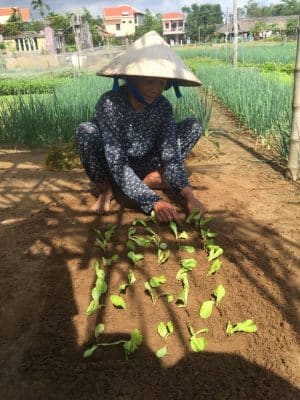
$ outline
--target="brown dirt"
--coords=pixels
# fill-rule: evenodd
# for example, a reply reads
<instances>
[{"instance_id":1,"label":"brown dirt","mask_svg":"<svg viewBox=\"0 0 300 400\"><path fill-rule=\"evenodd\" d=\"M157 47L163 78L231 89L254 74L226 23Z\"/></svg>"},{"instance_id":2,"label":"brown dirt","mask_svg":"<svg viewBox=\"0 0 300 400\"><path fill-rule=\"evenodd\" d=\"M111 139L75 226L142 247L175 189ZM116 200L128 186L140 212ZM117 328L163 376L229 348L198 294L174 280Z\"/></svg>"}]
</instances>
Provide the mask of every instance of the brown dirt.
<instances>
[{"instance_id":1,"label":"brown dirt","mask_svg":"<svg viewBox=\"0 0 300 400\"><path fill-rule=\"evenodd\" d=\"M22 152L4 151L0 155L0 251L1 257L0 280L1 315L0 332L0 399L19 399L204 399L208 400L299 399L299 348L297 344L298 314L297 296L300 247L299 185L284 180L281 166L273 161L270 155L256 146L250 135L241 135L245 130L219 105L215 103L211 126L214 134L200 141L188 163L193 187L215 218L210 227L219 234L216 242L224 248L222 268L212 277L206 277L208 264L197 232L192 232L190 241L196 245L198 266L190 275L190 295L186 310L161 299L153 306L142 285L150 276L164 274L168 279L162 290L178 294L182 288L175 280L179 254L174 251L165 266L157 266L153 248L145 249L145 260L135 270L138 281L124 296L127 304L127 311L113 309L108 295L116 292L120 283L125 280L129 265L126 255L126 237L128 228L139 212L124 207L100 218L87 211L93 200L89 192L89 183L83 171L53 172L44 167L45 151ZM107 253L121 256L118 264L107 269L108 293L104 298L105 307L95 316L87 317L85 313L95 276L92 266L93 260L102 258L101 250L95 246L94 228L103 229L108 222L117 224L117 233ZM96 322L102 321L106 326L103 342L127 338L132 328L139 328L143 335L143 345L125 362L122 347L100 349L89 359L82 359L82 352L94 342L93 333ZM219 310L215 308L209 320L201 320L198 313L200 303L211 298L212 292L222 282L227 292ZM187 321L196 329L208 327L206 352L197 354L190 352ZM156 332L157 323L170 320L174 321L175 333L166 340L170 355L159 361L153 353L165 343ZM259 328L256 334L240 333L227 337L225 331L227 321L237 322L253 318ZM166 226L158 226L158 231L175 251L174 241Z\"/></svg>"}]
</instances>

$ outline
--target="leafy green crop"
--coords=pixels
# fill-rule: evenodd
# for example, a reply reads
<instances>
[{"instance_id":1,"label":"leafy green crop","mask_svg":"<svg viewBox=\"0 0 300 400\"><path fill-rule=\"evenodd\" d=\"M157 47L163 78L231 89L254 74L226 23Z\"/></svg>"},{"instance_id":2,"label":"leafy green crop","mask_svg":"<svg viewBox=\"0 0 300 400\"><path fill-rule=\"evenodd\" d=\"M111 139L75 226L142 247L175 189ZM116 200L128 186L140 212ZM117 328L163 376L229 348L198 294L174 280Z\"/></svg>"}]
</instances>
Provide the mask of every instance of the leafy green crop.
<instances>
[{"instance_id":1,"label":"leafy green crop","mask_svg":"<svg viewBox=\"0 0 300 400\"><path fill-rule=\"evenodd\" d=\"M104 332L105 328L105 324L101 323L100 323L96 325L95 330L95 338L99 338L97 337L102 334Z\"/></svg>"},{"instance_id":2,"label":"leafy green crop","mask_svg":"<svg viewBox=\"0 0 300 400\"><path fill-rule=\"evenodd\" d=\"M158 325L157 327L157 331L160 336L165 339L167 339L168 336L174 332L174 327L172 321L168 321L168 322L166 325L165 323L161 321Z\"/></svg>"},{"instance_id":3,"label":"leafy green crop","mask_svg":"<svg viewBox=\"0 0 300 400\"><path fill-rule=\"evenodd\" d=\"M122 283L119 287L119 293L125 293L129 285L130 286L132 285L136 282L136 278L132 270L129 270L128 275L128 283Z\"/></svg>"},{"instance_id":4,"label":"leafy green crop","mask_svg":"<svg viewBox=\"0 0 300 400\"><path fill-rule=\"evenodd\" d=\"M225 295L226 291L225 293L225 289L221 284L213 291L215 292L213 292L216 299L216 304L219 305L220 305L221 301Z\"/></svg>"},{"instance_id":5,"label":"leafy green crop","mask_svg":"<svg viewBox=\"0 0 300 400\"><path fill-rule=\"evenodd\" d=\"M178 230L176 222L172 221L169 224L171 231L174 233L176 240L181 239L188 239L188 235L186 231L182 231L181 233L178 233Z\"/></svg>"},{"instance_id":6,"label":"leafy green crop","mask_svg":"<svg viewBox=\"0 0 300 400\"><path fill-rule=\"evenodd\" d=\"M144 259L144 255L142 254L134 253L133 251L129 251L131 252L128 252L128 258L132 260L133 264L135 265L140 261Z\"/></svg>"},{"instance_id":7,"label":"leafy green crop","mask_svg":"<svg viewBox=\"0 0 300 400\"><path fill-rule=\"evenodd\" d=\"M167 347L166 345L164 346L158 350L156 352L156 354L155 352L157 358L162 358L166 356L167 355L168 355Z\"/></svg>"},{"instance_id":8,"label":"leafy green crop","mask_svg":"<svg viewBox=\"0 0 300 400\"><path fill-rule=\"evenodd\" d=\"M158 277L152 277L150 280L150 284L152 288L156 288L160 286L160 285L165 283L166 281L166 277L163 275L162 275Z\"/></svg>"},{"instance_id":9,"label":"leafy green crop","mask_svg":"<svg viewBox=\"0 0 300 400\"><path fill-rule=\"evenodd\" d=\"M92 298L92 300L86 310L86 314L89 316L97 310L104 306L99 303L100 302L100 298L102 294L106 293L107 289L107 285L105 281L105 271L99 267L99 262L95 260L93 265L95 270L97 279L96 280L95 285L92 290L91 292Z\"/></svg>"},{"instance_id":10,"label":"leafy green crop","mask_svg":"<svg viewBox=\"0 0 300 400\"><path fill-rule=\"evenodd\" d=\"M210 317L212 313L214 303L216 303L212 300L208 300L208 301L203 302L200 308L199 313L200 317L204 319L206 319Z\"/></svg>"},{"instance_id":11,"label":"leafy green crop","mask_svg":"<svg viewBox=\"0 0 300 400\"><path fill-rule=\"evenodd\" d=\"M180 275L180 279L178 280L181 280L183 287L182 291L180 293L176 302L179 307L186 307L188 298L189 288L189 283L186 272L185 272Z\"/></svg>"},{"instance_id":12,"label":"leafy green crop","mask_svg":"<svg viewBox=\"0 0 300 400\"><path fill-rule=\"evenodd\" d=\"M257 327L253 320L249 319L242 322L236 323L238 324L232 325L229 320L226 328L226 332L229 336L230 335L236 332L242 332L253 333L257 332Z\"/></svg>"},{"instance_id":13,"label":"leafy green crop","mask_svg":"<svg viewBox=\"0 0 300 400\"><path fill-rule=\"evenodd\" d=\"M113 255L112 257L107 259L108 258L102 257L103 265L105 267L111 266L113 264L118 261L119 258L118 255Z\"/></svg>"},{"instance_id":14,"label":"leafy green crop","mask_svg":"<svg viewBox=\"0 0 300 400\"><path fill-rule=\"evenodd\" d=\"M202 337L198 338L197 335L201 333L207 333L209 329L205 328L201 329L195 332L191 325L188 324L188 329L191 336L190 339L190 343L191 347L194 352L202 352L205 348L207 345L207 341L205 337Z\"/></svg>"},{"instance_id":15,"label":"leafy green crop","mask_svg":"<svg viewBox=\"0 0 300 400\"><path fill-rule=\"evenodd\" d=\"M117 295L112 295L111 294L110 299L112 303L116 308L120 308L125 310L126 309L126 305L124 299Z\"/></svg>"},{"instance_id":16,"label":"leafy green crop","mask_svg":"<svg viewBox=\"0 0 300 400\"><path fill-rule=\"evenodd\" d=\"M182 251L189 253L194 253L195 251L195 250L194 246L188 245L184 245L186 246L180 246L179 250Z\"/></svg>"},{"instance_id":17,"label":"leafy green crop","mask_svg":"<svg viewBox=\"0 0 300 400\"><path fill-rule=\"evenodd\" d=\"M115 228L116 228L114 224L108 224L106 231L105 230L104 234L99 230L94 229L96 236L96 242L99 247L105 252L108 244L112 237L115 232Z\"/></svg>"},{"instance_id":18,"label":"leafy green crop","mask_svg":"<svg viewBox=\"0 0 300 400\"><path fill-rule=\"evenodd\" d=\"M212 275L219 270L222 264L222 262L217 258L218 259L214 260L210 267L209 272L208 270L207 276L211 276Z\"/></svg>"}]
</instances>

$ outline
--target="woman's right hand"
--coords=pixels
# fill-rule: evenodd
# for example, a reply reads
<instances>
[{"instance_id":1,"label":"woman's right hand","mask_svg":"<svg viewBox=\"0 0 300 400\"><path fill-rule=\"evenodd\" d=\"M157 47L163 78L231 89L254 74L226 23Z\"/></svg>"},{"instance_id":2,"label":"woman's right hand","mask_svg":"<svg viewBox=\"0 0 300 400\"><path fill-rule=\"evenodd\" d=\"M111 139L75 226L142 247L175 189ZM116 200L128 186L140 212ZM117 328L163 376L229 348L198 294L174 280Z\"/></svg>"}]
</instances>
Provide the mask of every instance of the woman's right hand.
<instances>
[{"instance_id":1,"label":"woman's right hand","mask_svg":"<svg viewBox=\"0 0 300 400\"><path fill-rule=\"evenodd\" d=\"M167 201L163 200L160 200L154 204L154 209L157 219L161 222L167 222L174 221L172 220L178 221L179 216L177 210L172 204Z\"/></svg>"}]
</instances>

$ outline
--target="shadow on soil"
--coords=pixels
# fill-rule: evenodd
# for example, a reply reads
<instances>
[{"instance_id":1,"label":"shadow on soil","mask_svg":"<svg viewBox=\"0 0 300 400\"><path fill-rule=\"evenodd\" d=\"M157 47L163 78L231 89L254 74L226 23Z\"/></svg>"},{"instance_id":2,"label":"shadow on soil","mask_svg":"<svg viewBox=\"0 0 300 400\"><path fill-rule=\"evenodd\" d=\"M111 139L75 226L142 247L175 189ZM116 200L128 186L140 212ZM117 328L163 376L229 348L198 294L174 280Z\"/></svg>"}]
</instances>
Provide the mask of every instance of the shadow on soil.
<instances>
[{"instance_id":1,"label":"shadow on soil","mask_svg":"<svg viewBox=\"0 0 300 400\"><path fill-rule=\"evenodd\" d=\"M32 400L65 399L114 399L118 400L139 399L259 400L268 399L296 400L300 394L294 386L275 374L237 355L205 352L197 355L189 354L173 367L164 369L157 358L147 348L145 344L125 363L122 348L104 349L92 358L85 360L81 356L87 345L78 346L73 320L79 313L74 296L74 287L85 283L73 278L77 271L87 268L90 260L99 256L99 251L95 248L92 228L101 226L101 221L95 217L92 223L80 222L80 218L90 217L90 213L79 211L58 199L58 194L68 192L69 196L80 197L80 191L71 191L66 183L58 179L52 182L52 189L43 193L49 200L48 206L31 198L31 193L20 194L20 207L24 201L31 203L31 209L40 208L40 212L21 222L17 222L1 228L0 238L2 258L2 265L0 274L1 312L0 332L1 336L0 365L1 386L0 398L7 400L27 399ZM269 258L268 252L261 242L253 240L253 232L267 239L266 245L276 245L283 258L291 256L286 246L275 232L252 221L239 221L236 216L220 211L215 213L216 221L211 228L219 232L219 242L226 250L225 258L234 263L241 264L241 255L253 263L277 285L285 301L279 304L272 294L268 293L251 270L241 268L241 273L271 302L276 304L292 325L296 327L296 309L291 306L290 302L296 287L287 277L282 264ZM125 236L129 225L124 223L124 211L112 213L112 221ZM103 341L112 341L126 336L121 331L113 335L103 335ZM7 199L16 197L17 193L11 193L8 184L5 195ZM117 253L123 258L127 251L125 247ZM75 180L77 176L70 172L69 179ZM69 240L71 245L66 245L59 241ZM172 310L169 304L169 313L172 320ZM109 287L110 275L108 271L107 280ZM22 170L19 176L25 178ZM1 211L1 219L6 215Z\"/></svg>"}]
</instances>

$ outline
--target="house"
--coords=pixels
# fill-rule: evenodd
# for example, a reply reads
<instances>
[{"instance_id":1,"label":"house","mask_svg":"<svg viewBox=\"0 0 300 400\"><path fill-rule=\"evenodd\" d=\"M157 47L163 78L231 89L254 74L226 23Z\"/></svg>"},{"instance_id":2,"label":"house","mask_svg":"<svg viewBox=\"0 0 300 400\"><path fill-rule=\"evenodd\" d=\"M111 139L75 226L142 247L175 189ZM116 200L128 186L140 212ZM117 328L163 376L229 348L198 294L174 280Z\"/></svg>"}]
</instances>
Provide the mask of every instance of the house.
<instances>
[{"instance_id":1,"label":"house","mask_svg":"<svg viewBox=\"0 0 300 400\"><path fill-rule=\"evenodd\" d=\"M28 8L20 8L16 6L15 7L11 6L13 7L0 7L0 24L2 24L6 23L14 12L16 12L20 14L22 19L24 22L28 22L30 18L30 9Z\"/></svg>"},{"instance_id":2,"label":"house","mask_svg":"<svg viewBox=\"0 0 300 400\"><path fill-rule=\"evenodd\" d=\"M280 30L285 30L288 20L293 19L298 19L298 16L279 16L265 17L247 18L243 18L238 20L238 35L242 38L247 38L252 32L254 27L260 25L262 28L261 37L266 37L270 35L270 32L273 33ZM230 22L224 24L215 32L217 32L226 36L233 36L233 24L230 20Z\"/></svg>"},{"instance_id":3,"label":"house","mask_svg":"<svg viewBox=\"0 0 300 400\"><path fill-rule=\"evenodd\" d=\"M104 30L110 34L116 37L121 38L128 36L134 35L136 27L143 24L143 19L144 13L129 5L121 5L119 6L111 7L107 7L103 9Z\"/></svg>"},{"instance_id":4,"label":"house","mask_svg":"<svg viewBox=\"0 0 300 400\"><path fill-rule=\"evenodd\" d=\"M163 33L163 37L165 41L171 45L177 44L181 44L184 40L185 32L185 17L183 13L177 12L173 12L167 13L162 14Z\"/></svg>"}]
</instances>

